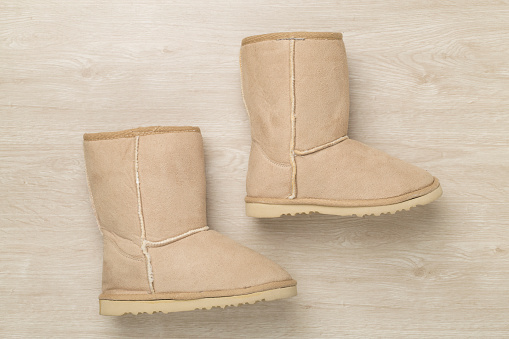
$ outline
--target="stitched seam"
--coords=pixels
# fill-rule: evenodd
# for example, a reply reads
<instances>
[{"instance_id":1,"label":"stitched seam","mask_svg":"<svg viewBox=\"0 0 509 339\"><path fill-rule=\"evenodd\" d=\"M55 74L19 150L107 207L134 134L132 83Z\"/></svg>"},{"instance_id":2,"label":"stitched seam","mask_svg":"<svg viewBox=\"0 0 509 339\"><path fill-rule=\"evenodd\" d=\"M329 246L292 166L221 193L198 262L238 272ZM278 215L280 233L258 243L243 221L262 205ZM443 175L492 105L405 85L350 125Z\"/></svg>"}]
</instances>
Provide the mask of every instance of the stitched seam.
<instances>
[{"instance_id":1,"label":"stitched seam","mask_svg":"<svg viewBox=\"0 0 509 339\"><path fill-rule=\"evenodd\" d=\"M261 145L257 140L253 139L252 140L253 144L254 144L259 148L262 155L265 159L271 163L276 166L283 167L289 167L292 165L290 164L289 164L277 162L273 160L266 154Z\"/></svg>"},{"instance_id":2,"label":"stitched seam","mask_svg":"<svg viewBox=\"0 0 509 339\"><path fill-rule=\"evenodd\" d=\"M342 34L337 32L280 32L278 33L273 33L258 35L247 37L243 39L241 45L244 46L250 44L261 42L270 41L284 40L292 38L302 39L321 40L342 40Z\"/></svg>"},{"instance_id":3,"label":"stitched seam","mask_svg":"<svg viewBox=\"0 0 509 339\"><path fill-rule=\"evenodd\" d=\"M195 132L199 133L199 131L195 130L181 130L179 131L171 131L167 132L163 131L159 132L138 132L136 136L132 135L121 136L103 137L95 139L91 139L89 138L84 140L87 141L95 141L110 140L119 139L130 138L138 136L143 136L157 134L179 133L188 132Z\"/></svg>"},{"instance_id":4,"label":"stitched seam","mask_svg":"<svg viewBox=\"0 0 509 339\"><path fill-rule=\"evenodd\" d=\"M438 179L435 178L433 182L429 185L418 190L413 192L409 192L396 196L386 198L372 199L356 199L355 201L361 202L370 201L385 201L389 199L393 199L402 197L419 192L425 191L431 187L437 185L437 189L441 184L437 183ZM336 203L339 201L345 201L345 200L326 199L304 198L293 200L296 201L295 205L299 203L296 202L304 201L302 204L314 204L318 205L322 202L331 202ZM273 204L278 202L283 202L287 199L276 198L272 198L254 197L247 196L246 199L259 199L260 202L263 203L262 201L268 201ZM348 207L353 207L351 206L345 206ZM337 207L342 207L341 205ZM424 194L431 193L429 192ZM353 200L346 200L349 201Z\"/></svg>"},{"instance_id":5,"label":"stitched seam","mask_svg":"<svg viewBox=\"0 0 509 339\"><path fill-rule=\"evenodd\" d=\"M119 247L119 246L114 239L110 238L110 236L105 236L105 238L104 239L109 241L113 246L114 244L113 248L121 255L129 259L137 261L142 262L144 261L144 257L142 256L139 257L133 256L127 253Z\"/></svg>"},{"instance_id":6,"label":"stitched seam","mask_svg":"<svg viewBox=\"0 0 509 339\"><path fill-rule=\"evenodd\" d=\"M289 44L290 46L290 88L291 110L291 129L290 152L290 160L292 168L291 193L288 197L290 199L294 199L297 193L296 180L296 176L297 168L295 158L295 150L296 128L295 103L295 39L291 39Z\"/></svg>"},{"instance_id":7,"label":"stitched seam","mask_svg":"<svg viewBox=\"0 0 509 339\"><path fill-rule=\"evenodd\" d=\"M169 238L159 241L154 241L144 240L145 242L145 246L148 247L159 247L167 245L197 233L208 230L209 229L208 225L200 228L194 229L191 230L174 237Z\"/></svg>"},{"instance_id":8,"label":"stitched seam","mask_svg":"<svg viewBox=\"0 0 509 339\"><path fill-rule=\"evenodd\" d=\"M145 244L146 238L146 234L143 215L142 207L140 186L139 173L139 161L138 157L139 153L139 140L140 136L135 136L135 167L136 185L137 197L138 213L141 231L141 236L140 236L142 244L141 248L143 253L145 257L147 269L147 276L151 293L155 293L153 285L153 275L150 255Z\"/></svg>"},{"instance_id":9,"label":"stitched seam","mask_svg":"<svg viewBox=\"0 0 509 339\"><path fill-rule=\"evenodd\" d=\"M127 138L152 134L167 133L178 132L182 131L195 132L200 132L200 129L198 127L188 126L149 126L147 127L140 127L126 130L111 132L89 133L85 133L83 137L85 141L94 140L101 140L113 138Z\"/></svg>"},{"instance_id":10,"label":"stitched seam","mask_svg":"<svg viewBox=\"0 0 509 339\"><path fill-rule=\"evenodd\" d=\"M350 138L346 135L332 141L306 150L295 150L295 154L299 156L303 156L317 152L325 149L335 145Z\"/></svg>"},{"instance_id":11,"label":"stitched seam","mask_svg":"<svg viewBox=\"0 0 509 339\"><path fill-rule=\"evenodd\" d=\"M154 296L161 296L161 299L172 299L171 295L172 296L177 295L197 295L204 294L219 293L227 291L240 291L234 294L246 294L242 291L257 289L265 290L264 287L271 287L275 285L277 286L283 283L289 283L293 284L285 287L296 286L296 281L292 279L285 280L277 280L273 282L267 283L262 284L250 287L222 290L217 289L197 292L187 292L183 291L169 292L159 292ZM146 297L146 294L139 294L111 293L111 289L110 291L104 293L99 296L100 299L125 297L130 298L134 296ZM276 288L281 288L286 286L278 287ZM247 292L250 293L257 293L255 292Z\"/></svg>"},{"instance_id":12,"label":"stitched seam","mask_svg":"<svg viewBox=\"0 0 509 339\"><path fill-rule=\"evenodd\" d=\"M148 251L148 249L146 245L146 240L142 240L142 244L141 248L144 255L145 255L147 267L147 275L149 282L150 289L151 293L155 293L154 287L153 284L154 280L153 275L153 271L151 261L151 257Z\"/></svg>"},{"instance_id":13,"label":"stitched seam","mask_svg":"<svg viewBox=\"0 0 509 339\"><path fill-rule=\"evenodd\" d=\"M294 40L319 40L326 41L343 40L341 36L341 38L330 37L332 38L320 38L312 37L308 37L306 38L289 38L269 39L264 39L257 41L248 42L241 45L241 47L248 45L257 43L261 43L269 41L275 41Z\"/></svg>"},{"instance_id":14,"label":"stitched seam","mask_svg":"<svg viewBox=\"0 0 509 339\"><path fill-rule=\"evenodd\" d=\"M251 116L246 102L244 92L243 85L243 81L242 62L242 55L240 52L239 57L239 63L241 79L241 95L243 100L244 106L248 115L249 121L251 118Z\"/></svg>"}]
</instances>

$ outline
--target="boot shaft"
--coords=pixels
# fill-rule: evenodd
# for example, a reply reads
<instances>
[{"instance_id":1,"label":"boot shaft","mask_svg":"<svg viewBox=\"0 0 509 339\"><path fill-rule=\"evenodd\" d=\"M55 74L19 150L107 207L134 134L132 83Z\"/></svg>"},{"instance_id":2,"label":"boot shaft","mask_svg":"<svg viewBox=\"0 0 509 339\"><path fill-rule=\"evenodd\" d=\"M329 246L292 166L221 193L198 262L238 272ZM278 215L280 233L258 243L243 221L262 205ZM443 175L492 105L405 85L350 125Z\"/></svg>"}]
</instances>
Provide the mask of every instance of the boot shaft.
<instances>
[{"instance_id":1,"label":"boot shaft","mask_svg":"<svg viewBox=\"0 0 509 339\"><path fill-rule=\"evenodd\" d=\"M206 209L205 200L206 188L202 138L199 129L194 127L145 127L121 132L84 134L84 148L87 172L92 198L100 228L129 240L141 246L141 237L151 241L157 241L176 236L192 229L206 225Z\"/></svg>"},{"instance_id":2,"label":"boot shaft","mask_svg":"<svg viewBox=\"0 0 509 339\"><path fill-rule=\"evenodd\" d=\"M259 144L267 156L275 162L291 164L290 150L301 152L326 144L346 135L348 126L349 102L348 74L345 47L340 33L276 33L250 37L243 40L241 50L241 69L243 96L250 119L253 141Z\"/></svg>"}]
</instances>

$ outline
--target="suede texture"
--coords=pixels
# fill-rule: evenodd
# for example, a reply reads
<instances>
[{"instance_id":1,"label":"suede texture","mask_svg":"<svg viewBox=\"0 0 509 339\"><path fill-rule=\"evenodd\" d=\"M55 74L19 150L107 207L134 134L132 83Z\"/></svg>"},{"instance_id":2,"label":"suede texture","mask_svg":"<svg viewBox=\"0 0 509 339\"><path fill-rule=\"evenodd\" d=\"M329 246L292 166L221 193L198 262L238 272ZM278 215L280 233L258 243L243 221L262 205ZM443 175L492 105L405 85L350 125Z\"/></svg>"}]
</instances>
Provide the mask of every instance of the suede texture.
<instances>
[{"instance_id":1,"label":"suede texture","mask_svg":"<svg viewBox=\"0 0 509 339\"><path fill-rule=\"evenodd\" d=\"M290 109L289 62L289 52L288 41L264 41L246 45L241 48L241 60L242 90L252 129L251 135L253 140L259 143L263 150L272 161L290 164L288 156L290 145L291 125L288 113Z\"/></svg>"},{"instance_id":2,"label":"suede texture","mask_svg":"<svg viewBox=\"0 0 509 339\"><path fill-rule=\"evenodd\" d=\"M133 256L124 251L109 237L105 236L103 243L103 262L102 289L103 293L147 293L150 291L149 282L147 276L145 257L141 254L141 249L138 248L140 256Z\"/></svg>"},{"instance_id":3,"label":"suede texture","mask_svg":"<svg viewBox=\"0 0 509 339\"><path fill-rule=\"evenodd\" d=\"M100 297L115 300L115 295L119 295L119 300L152 300L164 298L199 298L229 296L248 291L256 292L296 284L282 268L265 257L213 231L206 231L206 189L203 147L201 134L197 128L148 127L124 131L85 135L84 149L88 180L93 204L104 238L103 277L103 293Z\"/></svg>"},{"instance_id":4,"label":"suede texture","mask_svg":"<svg viewBox=\"0 0 509 339\"><path fill-rule=\"evenodd\" d=\"M325 201L332 206L374 206L385 201L396 203L415 196L412 192L430 193L426 190L436 179L425 171L358 142L348 139L347 134L349 114L349 87L346 54L341 34L310 32L276 33L246 38L241 49L241 69L246 109L250 115L252 137L260 147L252 146L248 170L246 201L268 203L286 198L289 204L301 204L305 201ZM281 164L289 165L281 168Z\"/></svg>"},{"instance_id":5,"label":"suede texture","mask_svg":"<svg viewBox=\"0 0 509 339\"><path fill-rule=\"evenodd\" d=\"M206 192L205 171L202 138L200 133L167 133L165 134L157 134L140 137L139 144L139 173L140 187L147 240L158 241L175 236L196 228L202 227L207 224L206 215Z\"/></svg>"},{"instance_id":6,"label":"suede texture","mask_svg":"<svg viewBox=\"0 0 509 339\"><path fill-rule=\"evenodd\" d=\"M356 200L379 199L394 197L418 190L424 187L431 185L434 179L428 172L378 150L356 141L349 139L336 145L315 153L297 158L298 175L297 176L298 198L303 199L309 198L343 200Z\"/></svg>"},{"instance_id":7,"label":"suede texture","mask_svg":"<svg viewBox=\"0 0 509 339\"><path fill-rule=\"evenodd\" d=\"M267 195L271 197L284 198L290 194L291 188L291 165L272 161L263 151L260 145L256 142L252 142L246 183L246 187L248 195L254 197L262 197Z\"/></svg>"},{"instance_id":8,"label":"suede texture","mask_svg":"<svg viewBox=\"0 0 509 339\"><path fill-rule=\"evenodd\" d=\"M139 246L141 245L140 236L140 228L138 219L134 161L135 151L135 138L121 138L112 140L90 141L84 141L84 153L89 186L99 226L123 238L128 239Z\"/></svg>"},{"instance_id":9,"label":"suede texture","mask_svg":"<svg viewBox=\"0 0 509 339\"><path fill-rule=\"evenodd\" d=\"M290 275L279 266L265 257L253 251L214 231L209 230L192 235L168 246L149 249L154 269L154 285L156 292L172 291L179 292L195 292L245 288L277 281L291 280Z\"/></svg>"},{"instance_id":10,"label":"suede texture","mask_svg":"<svg viewBox=\"0 0 509 339\"><path fill-rule=\"evenodd\" d=\"M295 41L295 86L296 108L296 150L306 150L321 145L339 138L347 134L349 113L349 92L348 73L345 48L342 40L299 40ZM286 115L288 112L280 112ZM317 56L321 57L317 61Z\"/></svg>"}]
</instances>

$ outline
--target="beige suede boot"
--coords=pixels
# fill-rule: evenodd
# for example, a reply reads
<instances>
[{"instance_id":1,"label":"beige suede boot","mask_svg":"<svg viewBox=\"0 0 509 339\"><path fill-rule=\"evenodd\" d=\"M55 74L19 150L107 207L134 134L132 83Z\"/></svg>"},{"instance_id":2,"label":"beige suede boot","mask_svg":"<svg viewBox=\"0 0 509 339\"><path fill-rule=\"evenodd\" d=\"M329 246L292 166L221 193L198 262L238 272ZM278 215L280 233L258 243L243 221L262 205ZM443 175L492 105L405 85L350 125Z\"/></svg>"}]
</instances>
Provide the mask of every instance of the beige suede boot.
<instances>
[{"instance_id":1,"label":"beige suede boot","mask_svg":"<svg viewBox=\"0 0 509 339\"><path fill-rule=\"evenodd\" d=\"M429 203L441 196L442 192L438 180L426 171L348 138L349 98L348 74L345 50L341 33L273 33L245 38L242 42L241 53L241 69L243 96L250 119L252 140L247 179L246 211L248 216L259 217L277 217L283 215L315 212L338 215L362 215L390 213Z\"/></svg>"},{"instance_id":2,"label":"beige suede boot","mask_svg":"<svg viewBox=\"0 0 509 339\"><path fill-rule=\"evenodd\" d=\"M173 312L220 307L280 299L296 295L296 283L285 270L270 260L216 232L208 229L206 219L206 189L202 138L198 127L149 127L117 132L84 134L84 147L88 181L93 204L104 241L104 252L102 293L100 297L100 315L120 315L127 313Z\"/></svg>"}]
</instances>

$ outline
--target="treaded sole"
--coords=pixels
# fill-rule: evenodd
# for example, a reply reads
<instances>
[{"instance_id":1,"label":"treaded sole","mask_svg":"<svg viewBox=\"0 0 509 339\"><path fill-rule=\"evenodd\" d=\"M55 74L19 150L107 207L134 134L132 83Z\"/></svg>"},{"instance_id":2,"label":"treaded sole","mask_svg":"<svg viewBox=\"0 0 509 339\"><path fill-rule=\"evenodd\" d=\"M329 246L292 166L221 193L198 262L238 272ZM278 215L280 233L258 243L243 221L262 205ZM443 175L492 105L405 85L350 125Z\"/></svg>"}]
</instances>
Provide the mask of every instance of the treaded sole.
<instances>
[{"instance_id":1,"label":"treaded sole","mask_svg":"<svg viewBox=\"0 0 509 339\"><path fill-rule=\"evenodd\" d=\"M136 315L142 313L152 314L158 312L167 313L189 311L200 309L205 309L209 310L215 307L224 308L228 306L239 306L245 304L253 304L260 301L270 301L292 297L297 294L297 286L292 286L288 287L280 288L265 291L241 295L225 297L206 298L191 300L165 300L137 301L99 300L100 306L100 315L118 316L130 313Z\"/></svg>"},{"instance_id":2,"label":"treaded sole","mask_svg":"<svg viewBox=\"0 0 509 339\"><path fill-rule=\"evenodd\" d=\"M443 193L440 185L435 190L425 195L395 204L379 206L363 207L343 207L295 204L276 204L254 203L246 203L246 212L247 216L259 218L273 218L288 215L309 214L314 213L343 216L356 216L360 217L368 215L373 215L378 216L382 214L393 214L399 211L408 210L416 206L429 204L440 197Z\"/></svg>"}]
</instances>

